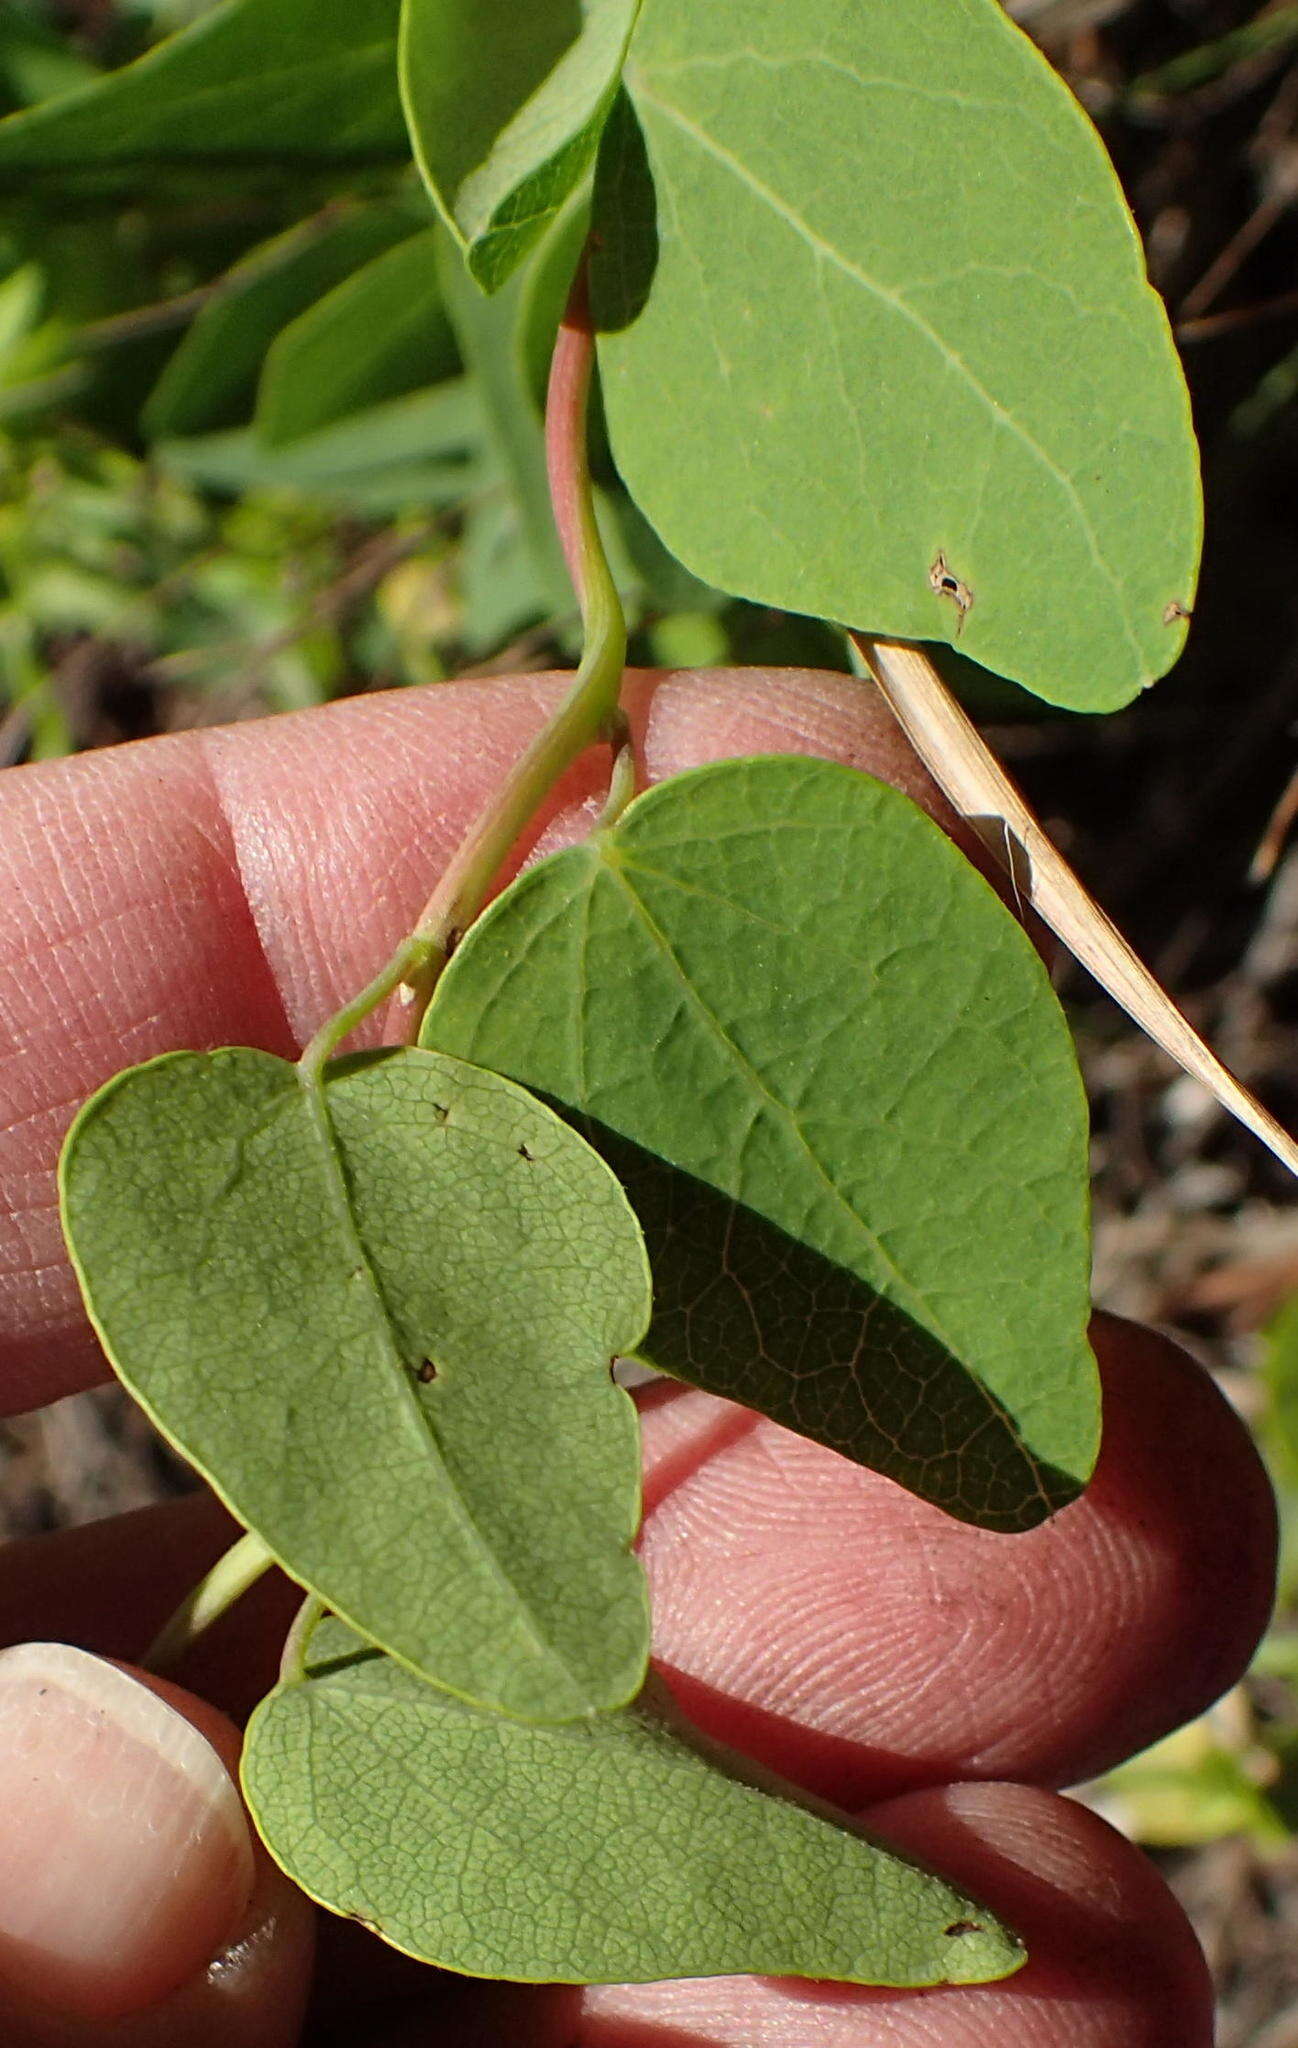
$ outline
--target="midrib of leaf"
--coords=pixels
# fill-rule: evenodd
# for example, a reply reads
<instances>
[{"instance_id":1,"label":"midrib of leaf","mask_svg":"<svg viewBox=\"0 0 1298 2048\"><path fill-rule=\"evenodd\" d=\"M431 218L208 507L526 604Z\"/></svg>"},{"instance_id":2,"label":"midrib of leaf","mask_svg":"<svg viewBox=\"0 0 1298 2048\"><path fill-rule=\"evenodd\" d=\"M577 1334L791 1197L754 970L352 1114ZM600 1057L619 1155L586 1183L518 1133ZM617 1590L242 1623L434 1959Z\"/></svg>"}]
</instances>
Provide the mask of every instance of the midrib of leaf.
<instances>
[{"instance_id":1,"label":"midrib of leaf","mask_svg":"<svg viewBox=\"0 0 1298 2048\"><path fill-rule=\"evenodd\" d=\"M498 1584L510 1594L542 1660L558 1671L579 1694L585 1692L585 1683L548 1640L531 1606L501 1562L491 1542L482 1531L448 1469L431 1416L415 1396L383 1289L358 1227L350 1195L347 1168L328 1107L322 1077L308 1075L300 1066L297 1071L313 1128L317 1136L335 1206L335 1214L359 1274L363 1276L381 1323L384 1346L405 1413L434 1460L457 1520L487 1558ZM365 1636L364 1626L336 1608L338 1615ZM397 1663L408 1663L395 1652L389 1652Z\"/></svg>"},{"instance_id":2,"label":"midrib of leaf","mask_svg":"<svg viewBox=\"0 0 1298 2048\"><path fill-rule=\"evenodd\" d=\"M1114 593L1116 611L1122 620L1124 635L1142 673L1147 665L1121 584L1100 549L1090 514L1072 478L983 384L974 371L922 314L863 270L810 226L803 217L729 150L670 102L662 99L645 85L641 74L627 75L634 103L651 105L669 122L760 199L800 238L820 261L830 263L909 324L926 340L987 408L997 428L1017 440L1061 488L1073 506L1096 567Z\"/></svg>"},{"instance_id":3,"label":"midrib of leaf","mask_svg":"<svg viewBox=\"0 0 1298 2048\"><path fill-rule=\"evenodd\" d=\"M824 1165L791 1107L773 1094L687 974L667 938L607 847L599 848L602 863L705 1024L793 1138L838 1209L855 1225L885 1271L892 1277L901 1298L898 1304L943 1344L952 1358L963 1361L963 1349L946 1331L940 1319L928 1308L923 1291L905 1274L868 1224L847 1198ZM1041 1499L1046 1500L1038 1462L1027 1446L1017 1425L976 1372L969 1375L992 1416L1004 1427L1035 1477Z\"/></svg>"}]
</instances>

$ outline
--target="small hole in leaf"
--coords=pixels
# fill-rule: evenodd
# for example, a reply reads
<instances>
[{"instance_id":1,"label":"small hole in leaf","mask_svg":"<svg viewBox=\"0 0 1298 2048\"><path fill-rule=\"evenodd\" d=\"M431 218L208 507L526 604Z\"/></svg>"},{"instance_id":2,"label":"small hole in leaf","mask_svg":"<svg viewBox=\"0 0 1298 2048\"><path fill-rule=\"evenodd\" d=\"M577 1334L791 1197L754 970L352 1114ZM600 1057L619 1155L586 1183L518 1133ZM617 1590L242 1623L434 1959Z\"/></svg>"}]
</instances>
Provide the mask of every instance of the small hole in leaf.
<instances>
[{"instance_id":1,"label":"small hole in leaf","mask_svg":"<svg viewBox=\"0 0 1298 2048\"><path fill-rule=\"evenodd\" d=\"M429 1384L437 1378L437 1369L432 1359L425 1359L417 1370L416 1377L421 1384Z\"/></svg>"},{"instance_id":2,"label":"small hole in leaf","mask_svg":"<svg viewBox=\"0 0 1298 2048\"><path fill-rule=\"evenodd\" d=\"M1166 606L1163 613L1163 624L1169 626L1182 621L1188 621L1192 616L1191 609L1177 600L1172 600Z\"/></svg>"},{"instance_id":3,"label":"small hole in leaf","mask_svg":"<svg viewBox=\"0 0 1298 2048\"><path fill-rule=\"evenodd\" d=\"M432 1106L435 1115L439 1122L445 1122L449 1116L449 1107L435 1103Z\"/></svg>"},{"instance_id":4,"label":"small hole in leaf","mask_svg":"<svg viewBox=\"0 0 1298 2048\"><path fill-rule=\"evenodd\" d=\"M530 1151L525 1143L520 1143L517 1149L519 1157L531 1164L534 1160L534 1156Z\"/></svg>"},{"instance_id":5,"label":"small hole in leaf","mask_svg":"<svg viewBox=\"0 0 1298 2048\"><path fill-rule=\"evenodd\" d=\"M955 1938L984 1932L979 1924L966 1920L959 1920L946 1927L944 1932L947 1937Z\"/></svg>"},{"instance_id":6,"label":"small hole in leaf","mask_svg":"<svg viewBox=\"0 0 1298 2048\"><path fill-rule=\"evenodd\" d=\"M957 612L957 636L962 629L964 622L974 603L974 594L970 586L953 572L943 551L939 550L930 568L929 575L930 586L936 595L947 599L955 605Z\"/></svg>"}]
</instances>

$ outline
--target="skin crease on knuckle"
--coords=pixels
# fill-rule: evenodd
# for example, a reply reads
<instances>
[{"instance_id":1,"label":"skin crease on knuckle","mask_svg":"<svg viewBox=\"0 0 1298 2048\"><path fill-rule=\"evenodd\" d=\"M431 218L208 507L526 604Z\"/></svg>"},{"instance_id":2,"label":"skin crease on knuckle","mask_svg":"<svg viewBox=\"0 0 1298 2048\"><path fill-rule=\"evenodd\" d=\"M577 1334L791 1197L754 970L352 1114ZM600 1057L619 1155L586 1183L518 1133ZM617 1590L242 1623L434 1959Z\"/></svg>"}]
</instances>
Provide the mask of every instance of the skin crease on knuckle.
<instances>
[{"instance_id":1,"label":"skin crease on knuckle","mask_svg":"<svg viewBox=\"0 0 1298 2048\"><path fill-rule=\"evenodd\" d=\"M993 2039L1004 2048L1204 2048L1212 2036L1205 1979L1184 1920L1148 1864L1090 1817L1046 1794L992 1785L941 1792L947 1778L1026 1777L1045 1787L1090 1774L1195 1712L1235 1677L1266 1617L1275 1534L1271 1502L1245 1434L1202 1374L1161 1338L1100 1320L1096 1339L1106 1377L1107 1449L1092 1493L1031 1537L1004 1538L962 1528L874 1476L698 1393L646 1401L649 1518L645 1537L662 1663L686 1707L706 1728L842 1804L907 1792L877 1818L902 1843L977 1887L1030 1934L1040 1920L1039 1954L1011 1987L905 1995L737 1980L566 1993L558 2005L527 1995L528 2023L482 2034L476 2019L408 2039L533 2041L540 2048L811 2048L962 2048ZM236 731L151 743L5 778L0 824L17 883L0 915L0 1007L11 1056L0 1068L0 1199L11 1221L0 1263L0 1409L26 1406L103 1376L62 1258L51 1199L56 1146L77 1102L120 1065L175 1045L246 1041L285 1053L361 979L422 901L428 877L563 684L556 678L361 701ZM730 754L794 750L834 756L897 779L950 826L950 815L870 694L840 678L752 673L633 679L631 715L652 778ZM602 763L568 776L537 832L547 848L586 830ZM1072 1840L1071 1876L1052 1885L1041 1851ZM133 809L149 828L129 837L114 828ZM131 2033L121 2048L157 2048L163 2036Z\"/></svg>"}]
</instances>

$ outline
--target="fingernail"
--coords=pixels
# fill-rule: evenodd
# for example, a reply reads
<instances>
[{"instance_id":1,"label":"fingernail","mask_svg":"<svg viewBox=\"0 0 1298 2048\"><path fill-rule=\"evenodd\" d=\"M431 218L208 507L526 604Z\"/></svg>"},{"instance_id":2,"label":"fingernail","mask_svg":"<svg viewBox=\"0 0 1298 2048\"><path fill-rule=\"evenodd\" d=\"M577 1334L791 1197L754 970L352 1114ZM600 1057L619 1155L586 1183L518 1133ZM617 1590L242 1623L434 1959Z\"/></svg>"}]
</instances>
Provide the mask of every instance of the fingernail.
<instances>
[{"instance_id":1,"label":"fingernail","mask_svg":"<svg viewBox=\"0 0 1298 2048\"><path fill-rule=\"evenodd\" d=\"M214 1747L177 1710L135 1678L98 1658L64 1645L36 1643L0 1651L0 1983L62 2014L109 2018L151 2005L201 1970L234 1933L251 1894L254 1871L250 1832L234 1783Z\"/></svg>"}]
</instances>

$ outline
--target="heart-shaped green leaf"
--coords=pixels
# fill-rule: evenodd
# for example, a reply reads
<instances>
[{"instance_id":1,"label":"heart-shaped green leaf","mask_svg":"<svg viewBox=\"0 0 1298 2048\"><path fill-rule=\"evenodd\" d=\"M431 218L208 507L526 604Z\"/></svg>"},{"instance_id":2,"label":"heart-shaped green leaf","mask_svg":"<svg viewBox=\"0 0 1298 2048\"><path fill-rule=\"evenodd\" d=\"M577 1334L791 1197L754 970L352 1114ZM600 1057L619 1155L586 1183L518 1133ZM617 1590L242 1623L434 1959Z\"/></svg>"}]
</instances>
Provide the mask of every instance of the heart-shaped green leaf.
<instances>
[{"instance_id":1,"label":"heart-shaped green leaf","mask_svg":"<svg viewBox=\"0 0 1298 2048\"><path fill-rule=\"evenodd\" d=\"M665 543L695 574L737 595L903 639L955 640L971 657L1050 701L1092 711L1125 703L1177 658L1193 598L1201 525L1195 448L1186 393L1163 306L1147 283L1139 240L1104 149L1074 98L994 0L655 0L643 10L624 73L628 96L607 127L597 193L593 282L607 418L618 468Z\"/></svg>"},{"instance_id":2,"label":"heart-shaped green leaf","mask_svg":"<svg viewBox=\"0 0 1298 2048\"><path fill-rule=\"evenodd\" d=\"M630 1981L754 1971L899 1985L983 1982L1017 1970L1025 1956L1016 1938L969 1898L744 1765L681 1732L678 1719L648 1703L560 1728L539 1728L481 1713L441 1696L328 1621L313 1636L307 1680L282 1686L253 1714L242 1771L250 1808L273 1854L299 1885L323 1904L373 1924L391 1942L415 1956L467 1974L530 1981Z\"/></svg>"},{"instance_id":3,"label":"heart-shaped green leaf","mask_svg":"<svg viewBox=\"0 0 1298 2048\"><path fill-rule=\"evenodd\" d=\"M91 1316L120 1375L166 1433L291 1572L373 1640L450 1691L514 1714L557 1720L626 1702L640 1686L647 1654L647 1606L640 1565L629 1553L639 1510L638 1430L629 1398L610 1381L612 1355L638 1343L648 1314L647 1264L634 1219L609 1171L572 1130L518 1088L446 1058L411 1051L340 1063L313 1084L299 1068L255 1050L171 1055L116 1077L79 1114L61 1163L64 1225Z\"/></svg>"},{"instance_id":4,"label":"heart-shaped green leaf","mask_svg":"<svg viewBox=\"0 0 1298 2048\"><path fill-rule=\"evenodd\" d=\"M573 1113L625 1182L645 1231L655 1278L655 1318L642 1355L673 1373L757 1408L881 1471L954 1513L991 1528L1026 1529L1077 1494L1091 1471L1098 1440L1097 1377L1085 1335L1089 1311L1086 1106L1068 1032L1042 964L1016 920L934 823L894 789L831 762L777 757L723 763L674 779L639 799L618 825L526 872L471 931L442 978L425 1024L426 1041L519 1079Z\"/></svg>"},{"instance_id":5,"label":"heart-shaped green leaf","mask_svg":"<svg viewBox=\"0 0 1298 2048\"><path fill-rule=\"evenodd\" d=\"M497 289L590 169L621 68L640 0L479 0L402 0L400 80L415 155L432 196L464 251L469 268L483 290Z\"/></svg>"}]
</instances>

